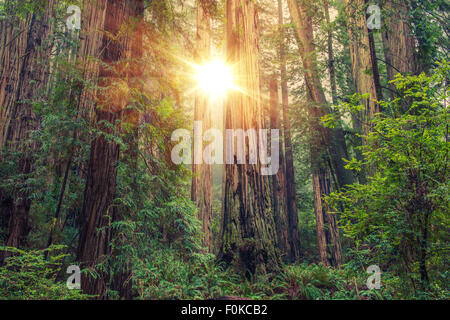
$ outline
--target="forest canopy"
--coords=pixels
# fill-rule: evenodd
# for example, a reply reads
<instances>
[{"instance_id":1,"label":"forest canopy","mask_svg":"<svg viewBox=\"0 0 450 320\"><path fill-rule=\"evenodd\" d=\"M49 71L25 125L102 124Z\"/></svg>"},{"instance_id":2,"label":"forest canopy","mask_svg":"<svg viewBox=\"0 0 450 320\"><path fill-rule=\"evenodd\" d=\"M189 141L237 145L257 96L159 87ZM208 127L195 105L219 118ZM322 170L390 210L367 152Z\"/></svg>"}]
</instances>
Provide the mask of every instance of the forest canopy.
<instances>
[{"instance_id":1,"label":"forest canopy","mask_svg":"<svg viewBox=\"0 0 450 320\"><path fill-rule=\"evenodd\" d=\"M445 0L89 0L1 0L0 5L0 300L166 299L351 300L449 299L449 110L449 2Z\"/></svg>"}]
</instances>

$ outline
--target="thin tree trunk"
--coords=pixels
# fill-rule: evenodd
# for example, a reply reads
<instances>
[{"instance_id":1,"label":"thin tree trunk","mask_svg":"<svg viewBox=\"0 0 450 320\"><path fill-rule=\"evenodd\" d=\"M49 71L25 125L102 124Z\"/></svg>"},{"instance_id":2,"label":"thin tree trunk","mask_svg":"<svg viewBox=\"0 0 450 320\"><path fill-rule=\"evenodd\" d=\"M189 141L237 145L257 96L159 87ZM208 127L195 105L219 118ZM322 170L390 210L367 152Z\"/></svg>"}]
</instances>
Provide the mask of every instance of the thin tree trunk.
<instances>
[{"instance_id":1,"label":"thin tree trunk","mask_svg":"<svg viewBox=\"0 0 450 320\"><path fill-rule=\"evenodd\" d=\"M376 53L376 48L374 35L373 30L368 30L369 45L371 58L372 68L373 77L376 93L377 98L379 101L383 99L380 76L378 67L378 63ZM378 111L380 111L379 106L378 107Z\"/></svg>"},{"instance_id":2,"label":"thin tree trunk","mask_svg":"<svg viewBox=\"0 0 450 320\"><path fill-rule=\"evenodd\" d=\"M280 167L277 173L272 176L272 189L273 209L273 213L277 234L277 243L284 260L289 263L291 259L290 255L291 253L289 238L288 207L287 209L286 177L284 163L284 157L282 152L280 152ZM280 106L278 98L278 82L275 76L273 76L269 83L270 101L270 122L271 130L275 129L281 131L280 110Z\"/></svg>"},{"instance_id":3,"label":"thin tree trunk","mask_svg":"<svg viewBox=\"0 0 450 320\"><path fill-rule=\"evenodd\" d=\"M330 150L336 154L331 155L333 162L332 166L338 182L336 186L337 189L352 184L354 180L352 174L342 166L342 158L349 159L345 138L343 130L339 127L330 130L332 134L334 147ZM330 18L328 0L324 0L324 8L327 25L327 40L328 62L328 66L330 77L331 92L333 105L337 105L337 93L336 74L334 57L333 40L332 31L330 27L331 22Z\"/></svg>"},{"instance_id":4,"label":"thin tree trunk","mask_svg":"<svg viewBox=\"0 0 450 320\"><path fill-rule=\"evenodd\" d=\"M210 164L205 163L199 164L198 161L194 161L191 194L192 201L198 206L198 212L197 216L202 223L203 241L203 245L212 253L212 231L211 227L212 221L212 168ZM197 47L196 54L197 63L201 64L208 61L210 54L210 16L206 4L202 1L198 1L197 6ZM194 115L194 121L200 121L203 132L211 128L211 114L208 97L199 92L196 96ZM199 160L202 162L204 145L203 136L198 132L194 132L194 160Z\"/></svg>"},{"instance_id":5,"label":"thin tree trunk","mask_svg":"<svg viewBox=\"0 0 450 320\"><path fill-rule=\"evenodd\" d=\"M328 113L327 107L327 103L318 72L317 62L313 30L312 19L309 15L307 6L304 1L288 0L289 8L299 43L299 50L302 58L306 83L311 103L309 111L311 134L311 162L314 194L318 243L320 259L322 263L327 264L323 239L324 228L323 217L323 211L326 209L322 198L330 193L329 180L332 168L336 171L336 175L339 180L339 185L344 186L347 182L352 180L349 172L345 170L342 158L345 156L342 153L343 148L337 143L336 134L323 126L319 122L321 117ZM332 230L337 236L339 230ZM331 250L337 250L337 248L332 246ZM333 225L329 225L328 228L333 228Z\"/></svg>"},{"instance_id":6,"label":"thin tree trunk","mask_svg":"<svg viewBox=\"0 0 450 320\"><path fill-rule=\"evenodd\" d=\"M327 174L323 171L325 170L318 168L313 169L312 177L314 198L316 225L316 232L318 245L319 259L322 264L329 267L329 263L327 253L327 242L325 230L324 213L325 209L323 206L322 197L324 190L327 190L329 185L329 179L327 179Z\"/></svg>"},{"instance_id":7,"label":"thin tree trunk","mask_svg":"<svg viewBox=\"0 0 450 320\"><path fill-rule=\"evenodd\" d=\"M300 244L298 222L297 201L296 197L295 174L293 160L293 155L291 133L291 127L288 114L289 104L286 63L284 23L282 1L278 0L278 20L280 31L280 47L279 51L280 59L281 89L283 117L283 131L285 155L284 160L285 160L284 165L286 172L286 190L288 213L288 219L290 251L290 260L293 262L299 259L300 255Z\"/></svg>"},{"instance_id":8,"label":"thin tree trunk","mask_svg":"<svg viewBox=\"0 0 450 320\"><path fill-rule=\"evenodd\" d=\"M219 257L235 267L236 271L248 275L280 270L280 259L275 246L276 233L273 217L271 212L270 185L268 177L262 175L262 165L258 159L257 164L226 164L226 173L222 241L221 250ZM264 127L261 101L258 56L259 51L258 44L257 15L255 2L246 0L227 0L227 51L228 63L234 66L237 76L236 83L245 93L237 91L229 93L226 105L226 129L242 129L246 131L253 128L257 132ZM249 159L249 150L254 142L245 141L245 159ZM236 148L231 153L235 163L237 157Z\"/></svg>"},{"instance_id":9,"label":"thin tree trunk","mask_svg":"<svg viewBox=\"0 0 450 320\"><path fill-rule=\"evenodd\" d=\"M331 22L330 17L328 0L324 0L324 11L327 24L327 44L328 62L328 66L330 77L330 82L332 99L333 105L337 104L337 88L336 79L335 62L333 46L333 40L331 26Z\"/></svg>"},{"instance_id":10,"label":"thin tree trunk","mask_svg":"<svg viewBox=\"0 0 450 320\"><path fill-rule=\"evenodd\" d=\"M58 199L58 202L51 228L46 247L48 248L52 245L53 241L54 234L59 220L63 202L64 197L66 188L68 181L70 170L72 163L74 154L75 144L77 133L75 129L72 138L71 149L69 157L67 161L61 188ZM45 251L45 258L47 258L48 251Z\"/></svg>"},{"instance_id":11,"label":"thin tree trunk","mask_svg":"<svg viewBox=\"0 0 450 320\"><path fill-rule=\"evenodd\" d=\"M342 265L343 260L342 259L342 247L341 245L338 224L338 220L336 214L332 213L328 207L325 211L326 215L325 216L325 220L329 226L328 235L328 241L330 245L330 248L332 263L333 266L338 266Z\"/></svg>"}]
</instances>

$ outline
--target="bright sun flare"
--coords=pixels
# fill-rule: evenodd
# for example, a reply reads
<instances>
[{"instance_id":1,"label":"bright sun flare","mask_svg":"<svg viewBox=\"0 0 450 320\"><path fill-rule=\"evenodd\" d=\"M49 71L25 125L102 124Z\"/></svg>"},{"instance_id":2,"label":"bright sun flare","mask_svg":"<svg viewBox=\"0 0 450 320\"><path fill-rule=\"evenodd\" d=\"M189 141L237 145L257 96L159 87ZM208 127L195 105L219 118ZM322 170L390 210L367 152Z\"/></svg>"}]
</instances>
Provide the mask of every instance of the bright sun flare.
<instances>
[{"instance_id":1,"label":"bright sun flare","mask_svg":"<svg viewBox=\"0 0 450 320\"><path fill-rule=\"evenodd\" d=\"M208 94L212 97L224 96L228 90L234 88L232 71L230 67L223 62L219 60L215 60L203 65L195 67L197 72L196 77L198 84L198 88Z\"/></svg>"}]
</instances>

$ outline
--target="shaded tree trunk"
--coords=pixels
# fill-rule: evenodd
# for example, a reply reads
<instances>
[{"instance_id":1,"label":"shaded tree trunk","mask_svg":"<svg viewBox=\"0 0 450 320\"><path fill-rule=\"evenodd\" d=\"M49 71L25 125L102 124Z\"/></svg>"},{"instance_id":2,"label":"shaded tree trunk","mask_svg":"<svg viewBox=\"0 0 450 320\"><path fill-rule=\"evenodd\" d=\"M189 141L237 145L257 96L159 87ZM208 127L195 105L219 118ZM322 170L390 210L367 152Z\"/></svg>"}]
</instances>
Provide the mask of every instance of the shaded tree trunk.
<instances>
[{"instance_id":1,"label":"shaded tree trunk","mask_svg":"<svg viewBox=\"0 0 450 320\"><path fill-rule=\"evenodd\" d=\"M367 27L365 7L365 0L346 0L348 20L348 25L347 27L349 36L351 63L352 61L352 74L355 87L358 93L363 94L369 94L368 98L363 99L364 110L358 115L363 135L367 135L371 130L368 122L375 114L379 112L379 107L377 100L381 100L379 85L379 77L377 80L378 71L376 57L374 50L373 37L371 41Z\"/></svg>"},{"instance_id":2,"label":"shaded tree trunk","mask_svg":"<svg viewBox=\"0 0 450 320\"><path fill-rule=\"evenodd\" d=\"M27 179L34 169L34 154L38 146L35 142L29 141L31 132L39 128L40 122L33 110L32 101L36 100L46 86L48 78L48 61L52 45L47 42L52 31L52 26L50 20L53 14L54 6L54 1L46 1L41 13L30 13L24 20L6 19L1 22L1 38L2 44L0 60L2 68L0 76L0 102L2 107L0 113L0 151L4 152L6 147L9 151L20 153L17 160L17 173L21 175L19 183L11 194L6 194L4 190L0 191L2 203L2 216L8 217L8 234L5 245L12 247L19 247L25 245L30 228L29 221L29 212L31 205L31 200L27 185ZM7 257L6 253L0 260Z\"/></svg>"},{"instance_id":3,"label":"shaded tree trunk","mask_svg":"<svg viewBox=\"0 0 450 320\"><path fill-rule=\"evenodd\" d=\"M323 205L322 196L327 194L325 193L329 191L330 181L326 169L320 168L314 168L313 171L312 176L314 199L315 214L316 222L316 233L318 245L319 259L322 264L329 267L329 263L327 251L327 241L325 229L325 221L324 216L326 215L325 208Z\"/></svg>"},{"instance_id":4,"label":"shaded tree trunk","mask_svg":"<svg viewBox=\"0 0 450 320\"><path fill-rule=\"evenodd\" d=\"M330 77L330 83L332 99L333 104L337 104L337 90L336 77L335 62L333 46L333 41L332 32L330 24L331 22L330 17L328 0L323 0L324 8L324 12L327 24L327 46L328 62L328 66Z\"/></svg>"},{"instance_id":5,"label":"shaded tree trunk","mask_svg":"<svg viewBox=\"0 0 450 320\"><path fill-rule=\"evenodd\" d=\"M284 165L286 172L286 189L288 216L288 220L290 252L290 260L293 262L299 259L300 255L300 244L298 222L297 201L296 197L295 174L293 160L293 154L291 134L291 126L288 114L289 104L286 63L285 45L284 43L285 39L284 24L282 1L278 0L278 21L280 29L280 38L281 38L279 51L280 59L281 91L283 115L283 131L285 155L284 160Z\"/></svg>"},{"instance_id":6,"label":"shaded tree trunk","mask_svg":"<svg viewBox=\"0 0 450 320\"><path fill-rule=\"evenodd\" d=\"M122 153L121 160L134 172L138 172L139 136L139 126L141 114L140 105L142 101L144 66L145 62L142 60L144 56L144 1L138 1L133 8L129 22L130 26L130 47L128 51L128 68L127 73L128 87L131 92L128 101L128 107L122 114L123 121L126 125L122 131L125 137L126 150ZM133 298L132 283L132 264L128 261L122 262L121 259L117 259L114 265L114 274L112 279L111 288L118 292L119 297L129 300ZM129 253L125 247L132 241L123 231L117 228L113 228L111 235L114 242L115 249L111 254L116 257L123 256L127 257ZM134 221L133 216L134 212L127 206L114 207L113 223L128 219ZM135 194L140 192L136 179L133 179L130 185L131 190Z\"/></svg>"},{"instance_id":7,"label":"shaded tree trunk","mask_svg":"<svg viewBox=\"0 0 450 320\"><path fill-rule=\"evenodd\" d=\"M77 259L81 262L83 267L93 268L99 264L107 264L111 251L110 246L111 234L110 223L114 216L113 202L116 192L117 161L119 160L119 146L114 140L108 139L106 135L117 134L117 123L122 119L125 107L130 99L127 80L130 71L129 60L133 44L132 28L125 32L120 32L125 25L142 18L143 0L117 1L107 0L106 5L104 28L105 33L101 38L101 62L99 70L99 77L97 97L97 109L95 110L97 125L102 134L91 143L91 151L81 221L81 228ZM82 291L89 294L97 294L99 298L104 298L108 281L108 272L99 271L100 276L94 279L87 276L82 277Z\"/></svg>"},{"instance_id":8,"label":"shaded tree trunk","mask_svg":"<svg viewBox=\"0 0 450 320\"><path fill-rule=\"evenodd\" d=\"M2 107L0 110L0 152L6 144L8 131L13 121L13 114L16 109L20 86L23 82L24 73L22 71L26 67L25 62L29 62L30 56L34 52L33 43L33 39L28 40L33 34L32 28L36 21L36 17L29 13L25 19L16 18L15 14L11 8L11 11L6 11L10 16L6 19L1 19L0 24L0 104ZM13 5L13 1L8 0L5 5Z\"/></svg>"},{"instance_id":9,"label":"shaded tree trunk","mask_svg":"<svg viewBox=\"0 0 450 320\"><path fill-rule=\"evenodd\" d=\"M203 240L203 244L211 253L213 244L212 237L212 168L210 164L205 163L199 164L197 160L202 161L204 147L207 143L204 143L202 133L194 131L194 149L194 155L193 174L191 192L191 199L198 207L198 212L197 216L202 223ZM202 1L198 1L197 6L197 21L196 58L198 65L208 61L210 56L210 46L211 42L210 29L210 16L207 5ZM195 99L194 121L200 121L203 132L211 128L211 112L208 103L209 99L206 95L198 92Z\"/></svg>"},{"instance_id":10,"label":"shaded tree trunk","mask_svg":"<svg viewBox=\"0 0 450 320\"><path fill-rule=\"evenodd\" d=\"M99 74L99 63L103 49L102 42L107 5L107 0L98 0L94 1L88 0L83 0L82 20L83 22L80 34L80 38L77 62L82 70L83 74L83 80L87 83L98 78ZM78 103L81 116L91 123L95 122L95 99L97 91L95 87L86 87L81 92Z\"/></svg>"},{"instance_id":11,"label":"shaded tree trunk","mask_svg":"<svg viewBox=\"0 0 450 320\"><path fill-rule=\"evenodd\" d=\"M288 0L288 3L292 21L295 25L295 29L299 43L299 49L303 64L306 86L311 104L308 110L309 116L311 136L311 161L315 207L316 220L318 243L320 260L323 264L328 265L326 254L326 242L323 241L325 231L324 228L323 218L325 207L322 198L330 193L329 183L324 183L324 181L328 181L334 168L338 182L338 186L343 186L352 182L351 173L345 170L342 158L344 157L343 150L343 146L337 143L336 133L324 127L320 123L320 118L329 112L327 109L327 103L318 72L313 30L312 19L308 14L308 9L305 1ZM331 230L334 234L339 235L338 230ZM337 246L331 246L331 250L338 250ZM328 228L338 227L333 225L328 225Z\"/></svg>"},{"instance_id":12,"label":"shaded tree trunk","mask_svg":"<svg viewBox=\"0 0 450 320\"><path fill-rule=\"evenodd\" d=\"M393 80L396 74L401 73L409 73L414 74L417 72L415 48L415 40L408 22L408 5L404 1L392 0L386 0L383 8L386 16L387 16L384 22L384 28L382 32L382 36L387 72L387 76L389 81ZM389 84L391 91L391 97L394 97L395 88L395 84Z\"/></svg>"},{"instance_id":13,"label":"shaded tree trunk","mask_svg":"<svg viewBox=\"0 0 450 320\"><path fill-rule=\"evenodd\" d=\"M339 127L330 130L332 134L334 147L332 153L334 149L334 154L332 154L332 159L334 159L333 168L336 178L338 182L336 186L337 189L353 183L354 181L352 174L342 166L342 158L348 159L349 157L347 147L343 130ZM337 98L337 93L336 74L334 53L333 44L333 35L330 26L331 21L330 18L328 0L324 0L324 5L325 17L328 25L327 36L328 70L329 68L332 102L334 105L338 103Z\"/></svg>"},{"instance_id":14,"label":"shaded tree trunk","mask_svg":"<svg viewBox=\"0 0 450 320\"><path fill-rule=\"evenodd\" d=\"M283 154L280 149L280 167L277 173L272 176L272 188L273 210L274 221L275 223L277 235L277 243L284 260L289 263L291 259L291 251L289 239L289 232L288 213L287 202L286 179ZM280 111L280 107L278 99L278 83L274 75L269 83L270 101L270 122L271 130L274 129L281 131Z\"/></svg>"},{"instance_id":15,"label":"shaded tree trunk","mask_svg":"<svg viewBox=\"0 0 450 320\"><path fill-rule=\"evenodd\" d=\"M249 154L249 148L255 147L255 141L246 140L245 145L246 164L236 164L237 158L236 146L231 150L227 148L227 155L233 158L235 164L226 164L226 171L223 224L222 229L222 243L219 258L234 266L236 271L248 275L280 270L280 259L275 246L276 232L273 217L271 212L270 185L268 177L262 175L262 165L259 160L254 164L248 164ZM260 76L258 60L259 49L258 45L257 14L255 2L247 0L227 0L227 53L228 63L234 66L234 72L240 76L236 79L236 85L246 93L236 91L229 93L226 105L226 129L242 129L246 131L253 128L257 132L264 127L260 91Z\"/></svg>"}]
</instances>

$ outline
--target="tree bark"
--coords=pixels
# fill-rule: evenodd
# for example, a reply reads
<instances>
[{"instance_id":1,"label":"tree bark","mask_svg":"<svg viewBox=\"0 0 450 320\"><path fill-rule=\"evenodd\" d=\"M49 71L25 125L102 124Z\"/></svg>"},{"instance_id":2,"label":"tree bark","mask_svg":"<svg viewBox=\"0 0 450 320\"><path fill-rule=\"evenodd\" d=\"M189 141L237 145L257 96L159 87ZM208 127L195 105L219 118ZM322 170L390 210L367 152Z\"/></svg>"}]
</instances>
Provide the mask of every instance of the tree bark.
<instances>
[{"instance_id":1,"label":"tree bark","mask_svg":"<svg viewBox=\"0 0 450 320\"><path fill-rule=\"evenodd\" d=\"M277 173L272 176L272 185L273 213L277 236L277 244L280 251L285 262L291 262L291 251L289 237L288 209L287 205L286 174L284 163L284 156L280 149L280 167ZM281 131L280 108L278 97L278 82L275 76L273 76L269 83L270 101L270 122L271 130L275 129Z\"/></svg>"},{"instance_id":2,"label":"tree bark","mask_svg":"<svg viewBox=\"0 0 450 320\"><path fill-rule=\"evenodd\" d=\"M282 1L278 0L278 20L280 31L280 49L279 47L280 63L281 89L283 117L283 130L285 157L284 158L284 165L286 172L286 190L288 213L288 220L290 252L290 258L291 262L297 261L300 257L300 244L298 222L298 217L296 193L295 180L295 173L293 161L293 154L291 134L291 126L288 114L289 104L286 61L285 46L285 37Z\"/></svg>"},{"instance_id":3,"label":"tree bark","mask_svg":"<svg viewBox=\"0 0 450 320\"><path fill-rule=\"evenodd\" d=\"M389 81L393 80L396 74L401 73L409 73L414 74L417 72L415 48L415 40L408 22L408 6L404 1L394 0L386 0L383 8L386 16L387 16L384 22L384 27L382 35L387 72L387 76ZM389 84L391 91L391 97L394 97L395 88L395 84Z\"/></svg>"},{"instance_id":4,"label":"tree bark","mask_svg":"<svg viewBox=\"0 0 450 320\"><path fill-rule=\"evenodd\" d=\"M339 127L330 130L333 137L334 148L332 148L335 154L331 156L334 160L333 165L338 184L335 188L340 188L352 184L354 180L351 172L345 169L342 164L342 158L348 159L349 157L347 147L343 130ZM324 0L324 6L325 16L328 28L327 29L327 44L328 62L328 66L330 77L331 92L333 105L337 105L337 88L336 77L335 62L333 44L333 35L330 26L331 21L330 18L328 0Z\"/></svg>"},{"instance_id":5,"label":"tree bark","mask_svg":"<svg viewBox=\"0 0 450 320\"><path fill-rule=\"evenodd\" d=\"M8 131L13 120L13 114L16 108L17 100L19 93L20 86L23 82L22 79L24 75L25 63L32 53L26 50L33 49L31 46L33 40L28 41L29 37L33 35L32 30L32 23L36 22L35 16L29 13L25 19L20 19L16 18L15 13L6 11L10 16L6 19L0 21L0 80L0 104L2 107L0 110L0 152L6 144ZM12 0L5 2L12 5Z\"/></svg>"},{"instance_id":6,"label":"tree bark","mask_svg":"<svg viewBox=\"0 0 450 320\"><path fill-rule=\"evenodd\" d=\"M337 187L346 185L351 181L350 174L344 167L342 159L344 156L342 152L343 146L338 144L336 133L326 128L320 124L320 118L328 113L327 107L327 103L320 79L318 70L313 30L312 19L309 15L307 6L304 1L288 0L288 2L291 18L295 25L295 29L299 43L300 56L302 57L305 79L311 105L308 110L309 116L311 135L311 165L312 171L317 233L320 260L323 264L328 265L326 257L326 240L324 245L323 239L325 234L323 219L323 211L326 209L323 202L323 197L330 193L329 183L324 183L324 181L329 181L332 171L332 167L336 172L336 176L339 181ZM331 247L332 250L338 250L338 247ZM338 236L338 230L332 230ZM329 225L328 228L333 228L333 225Z\"/></svg>"},{"instance_id":7,"label":"tree bark","mask_svg":"<svg viewBox=\"0 0 450 320\"><path fill-rule=\"evenodd\" d=\"M82 29L80 33L80 40L77 61L83 73L83 80L87 83L98 78L99 74L99 63L103 49L102 44L102 38L104 35L104 26L106 14L107 0L98 0L94 1L88 0L84 0L82 14ZM80 116L85 119L92 125L95 121L95 115L96 87L85 87L81 92L78 103L79 103Z\"/></svg>"},{"instance_id":8,"label":"tree bark","mask_svg":"<svg viewBox=\"0 0 450 320\"><path fill-rule=\"evenodd\" d=\"M365 0L346 0L348 20L348 29L350 48L350 52L352 64L352 74L355 87L358 93L363 94L369 94L368 98L363 99L364 109L359 116L363 135L367 135L371 130L368 123L379 110L378 100L382 99L379 95L380 90L376 87L380 80L376 80L377 76L377 65L375 52L373 52L375 46L371 43L367 27L365 7Z\"/></svg>"},{"instance_id":9,"label":"tree bark","mask_svg":"<svg viewBox=\"0 0 450 320\"><path fill-rule=\"evenodd\" d=\"M280 257L275 247L276 232L271 209L269 177L261 175L262 166L259 159L256 164L226 164L226 172L224 210L221 251L219 255L225 262L234 266L236 271L247 275L263 273L280 270ZM259 46L258 48L257 12L254 1L244 0L227 0L227 62L234 67L235 74L239 75L236 80L236 85L244 92L236 91L229 93L226 105L226 129L242 129L246 131L253 128L257 132L264 128L260 89L260 73L258 61ZM245 159L249 159L249 150L251 141L246 140L245 145ZM236 148L234 147L231 154L235 163L237 159Z\"/></svg>"},{"instance_id":10,"label":"tree bark","mask_svg":"<svg viewBox=\"0 0 450 320\"><path fill-rule=\"evenodd\" d=\"M46 86L48 78L48 61L52 46L47 42L52 31L52 26L50 20L53 14L54 6L54 1L46 1L41 14L33 13L28 14L25 20L6 19L1 22L2 35L0 35L2 43L0 61L2 68L0 76L0 102L2 107L0 113L0 152L6 148L10 151L21 153L17 162L18 173L22 175L19 186L15 186L13 193L8 195L0 190L2 203L2 215L8 215L8 235L5 246L18 247L25 245L30 228L29 223L29 212L31 205L31 200L27 185L27 179L34 169L34 153L38 146L36 142L29 142L31 132L39 128L40 122L34 113L32 103ZM9 254L5 253L0 259L4 259ZM18 28L13 27L18 21Z\"/></svg>"},{"instance_id":11,"label":"tree bark","mask_svg":"<svg viewBox=\"0 0 450 320\"><path fill-rule=\"evenodd\" d=\"M101 39L101 62L99 70L99 77L97 97L96 101L97 109L95 110L97 125L102 134L92 142L81 222L81 228L77 259L81 262L83 267L93 268L97 265L106 262L111 252L110 247L111 234L110 223L114 216L113 202L116 192L117 161L119 160L119 146L114 140L108 139L105 135L117 134L117 123L122 119L124 110L130 99L128 76L130 72L129 61L133 47L133 37L131 33L133 29L122 33L125 24L132 23L142 18L143 0L137 0L128 1L122 0L118 1L106 0L106 6L104 27L105 33ZM82 291L88 294L96 294L100 299L105 297L108 279L108 272L99 271L99 277L92 278L88 276L82 277Z\"/></svg>"},{"instance_id":12,"label":"tree bark","mask_svg":"<svg viewBox=\"0 0 450 320\"><path fill-rule=\"evenodd\" d=\"M314 199L315 212L316 224L316 232L318 245L319 259L322 264L329 267L329 263L327 251L327 242L325 230L325 222L324 218L325 214L325 209L323 205L322 199L322 195L327 195L323 193L328 191L330 183L329 176L325 170L320 168L314 168L313 171L312 176Z\"/></svg>"},{"instance_id":13,"label":"tree bark","mask_svg":"<svg viewBox=\"0 0 450 320\"><path fill-rule=\"evenodd\" d=\"M323 0L324 8L324 12L327 24L327 44L328 62L328 66L330 77L330 83L332 99L333 104L337 104L337 89L336 78L335 63L333 46L333 42L332 31L330 25L331 22L330 17L328 0Z\"/></svg>"},{"instance_id":14,"label":"tree bark","mask_svg":"<svg viewBox=\"0 0 450 320\"><path fill-rule=\"evenodd\" d=\"M191 200L196 203L198 210L197 217L202 222L203 242L203 246L211 252L213 243L212 238L212 169L211 164L203 163L202 158L205 144L203 140L203 136L194 131L194 155L194 159L198 156L203 164L194 163L192 168L193 174L191 192ZM197 21L196 58L198 65L208 61L210 57L210 46L211 42L210 27L210 18L207 5L202 1L198 1L197 6ZM194 121L200 121L203 133L211 128L211 112L208 104L209 98L204 94L197 92L195 100Z\"/></svg>"}]
</instances>

